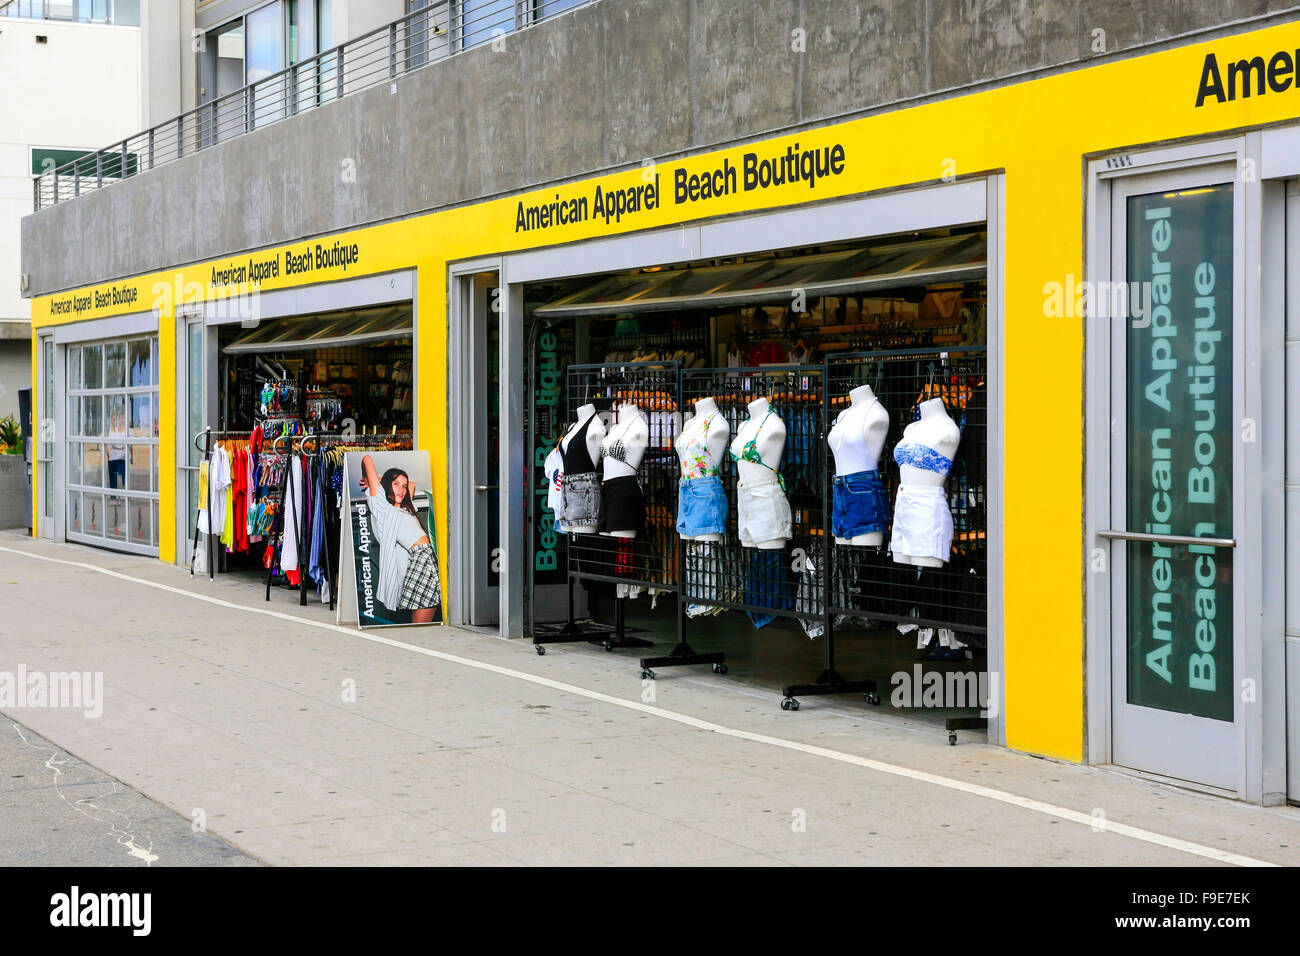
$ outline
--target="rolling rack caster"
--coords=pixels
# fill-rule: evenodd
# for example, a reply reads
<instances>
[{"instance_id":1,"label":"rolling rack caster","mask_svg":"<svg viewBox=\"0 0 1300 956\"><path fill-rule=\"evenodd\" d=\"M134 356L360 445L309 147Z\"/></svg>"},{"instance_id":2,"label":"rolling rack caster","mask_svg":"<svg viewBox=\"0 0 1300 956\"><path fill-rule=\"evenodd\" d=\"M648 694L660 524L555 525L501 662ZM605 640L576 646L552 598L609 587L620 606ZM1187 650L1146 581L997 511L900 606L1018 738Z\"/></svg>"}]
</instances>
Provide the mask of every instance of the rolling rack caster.
<instances>
[{"instance_id":1,"label":"rolling rack caster","mask_svg":"<svg viewBox=\"0 0 1300 956\"><path fill-rule=\"evenodd\" d=\"M798 700L790 696L786 696L781 701L780 705L782 710L789 711L796 711L800 709L800 704ZM787 694L789 689L787 687Z\"/></svg>"},{"instance_id":2,"label":"rolling rack caster","mask_svg":"<svg viewBox=\"0 0 1300 956\"><path fill-rule=\"evenodd\" d=\"M692 649L685 639L685 599L680 586L677 591L677 632L678 642L666 656L642 658L639 663L642 670L642 679L654 679L653 668L705 664L711 664L713 673L721 675L726 674L725 654L721 652L698 653ZM678 566L683 568L685 560L685 547L679 542Z\"/></svg>"},{"instance_id":3,"label":"rolling rack caster","mask_svg":"<svg viewBox=\"0 0 1300 956\"><path fill-rule=\"evenodd\" d=\"M955 731L962 729L982 729L987 730L988 724L987 718L981 717L957 717L945 719L945 728L948 732L948 741L950 746L957 746L957 736Z\"/></svg>"},{"instance_id":4,"label":"rolling rack caster","mask_svg":"<svg viewBox=\"0 0 1300 956\"><path fill-rule=\"evenodd\" d=\"M539 657L546 655L546 645L551 644L585 642L602 646L608 651L618 647L652 647L652 642L627 635L624 620L624 598L616 601L616 623L612 626L590 621L579 622L575 620L573 596L574 579L571 575L568 581L569 612L568 621L556 629L554 625L535 625L532 641Z\"/></svg>"}]
</instances>

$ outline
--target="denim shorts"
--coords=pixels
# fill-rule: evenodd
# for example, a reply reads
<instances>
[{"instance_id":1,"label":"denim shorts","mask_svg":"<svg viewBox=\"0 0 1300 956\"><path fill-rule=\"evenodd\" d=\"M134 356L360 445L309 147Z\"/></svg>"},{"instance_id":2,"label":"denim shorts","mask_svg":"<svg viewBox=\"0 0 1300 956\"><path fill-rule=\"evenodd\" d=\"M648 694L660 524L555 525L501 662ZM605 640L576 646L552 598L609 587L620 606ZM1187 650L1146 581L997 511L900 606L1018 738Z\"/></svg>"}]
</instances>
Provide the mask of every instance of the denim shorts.
<instances>
[{"instance_id":1,"label":"denim shorts","mask_svg":"<svg viewBox=\"0 0 1300 956\"><path fill-rule=\"evenodd\" d=\"M717 476L707 476L679 481L677 533L681 535L695 536L707 534L725 534L728 515L728 504L721 478Z\"/></svg>"},{"instance_id":2,"label":"denim shorts","mask_svg":"<svg viewBox=\"0 0 1300 956\"><path fill-rule=\"evenodd\" d=\"M571 475L565 474L562 479L562 509L561 518L565 528L597 526L599 520L601 491L600 474L593 472Z\"/></svg>"},{"instance_id":3,"label":"denim shorts","mask_svg":"<svg viewBox=\"0 0 1300 956\"><path fill-rule=\"evenodd\" d=\"M833 496L832 532L835 538L851 538L870 533L884 533L888 522L888 504L879 473L873 470L834 477Z\"/></svg>"}]
</instances>

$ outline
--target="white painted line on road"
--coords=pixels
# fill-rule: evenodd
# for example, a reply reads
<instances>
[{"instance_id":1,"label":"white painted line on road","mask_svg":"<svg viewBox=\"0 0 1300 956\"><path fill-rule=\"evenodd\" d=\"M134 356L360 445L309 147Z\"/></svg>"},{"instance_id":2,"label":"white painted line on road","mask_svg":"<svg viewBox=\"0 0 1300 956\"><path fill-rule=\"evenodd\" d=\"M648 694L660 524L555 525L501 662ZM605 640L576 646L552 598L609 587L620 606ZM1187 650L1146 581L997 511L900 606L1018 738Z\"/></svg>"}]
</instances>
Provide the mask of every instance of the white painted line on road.
<instances>
[{"instance_id":1,"label":"white painted line on road","mask_svg":"<svg viewBox=\"0 0 1300 956\"><path fill-rule=\"evenodd\" d=\"M725 726L691 716L495 664L464 657L325 622L319 622L278 611L235 603L173 586L136 577L85 562L55 558L19 549L0 546L0 551L57 564L75 567L222 607L275 618L307 626L338 632L344 635L524 681L721 735L815 756L980 797L1135 839L1147 843L1236 866L1271 867L1275 864L1110 820L1099 820L1090 814L985 786L822 747Z\"/></svg>"}]
</instances>

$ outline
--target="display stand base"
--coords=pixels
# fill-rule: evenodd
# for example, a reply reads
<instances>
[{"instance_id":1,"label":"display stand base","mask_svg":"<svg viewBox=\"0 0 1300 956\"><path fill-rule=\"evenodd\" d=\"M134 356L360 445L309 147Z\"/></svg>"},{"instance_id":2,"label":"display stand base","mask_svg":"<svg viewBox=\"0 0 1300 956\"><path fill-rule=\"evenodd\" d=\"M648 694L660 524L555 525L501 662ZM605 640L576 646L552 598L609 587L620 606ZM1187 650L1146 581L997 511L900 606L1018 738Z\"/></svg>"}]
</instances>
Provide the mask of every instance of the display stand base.
<instances>
[{"instance_id":1,"label":"display stand base","mask_svg":"<svg viewBox=\"0 0 1300 956\"><path fill-rule=\"evenodd\" d=\"M630 636L629 631L643 632L641 628L623 628L586 619L579 621L535 625L532 641L539 656L546 653L546 645L586 642L609 649L633 647L652 647L654 642Z\"/></svg>"},{"instance_id":2,"label":"display stand base","mask_svg":"<svg viewBox=\"0 0 1300 956\"><path fill-rule=\"evenodd\" d=\"M725 653L717 652L697 653L684 641L673 647L667 656L642 658L640 662L642 679L656 679L652 668L706 664L711 664L714 674L726 674Z\"/></svg>"},{"instance_id":3,"label":"display stand base","mask_svg":"<svg viewBox=\"0 0 1300 956\"><path fill-rule=\"evenodd\" d=\"M817 696L841 694L864 693L869 703L876 705L880 703L877 691L877 682L873 680L847 681L832 668L823 671L813 682L803 685L788 685L783 688L783 698L780 705L783 710L797 711L801 707L797 698L801 696Z\"/></svg>"},{"instance_id":4,"label":"display stand base","mask_svg":"<svg viewBox=\"0 0 1300 956\"><path fill-rule=\"evenodd\" d=\"M956 730L967 729L982 729L987 730L989 720L985 717L956 717L945 719L945 728L948 732L948 738L949 744L955 746L957 742Z\"/></svg>"}]
</instances>

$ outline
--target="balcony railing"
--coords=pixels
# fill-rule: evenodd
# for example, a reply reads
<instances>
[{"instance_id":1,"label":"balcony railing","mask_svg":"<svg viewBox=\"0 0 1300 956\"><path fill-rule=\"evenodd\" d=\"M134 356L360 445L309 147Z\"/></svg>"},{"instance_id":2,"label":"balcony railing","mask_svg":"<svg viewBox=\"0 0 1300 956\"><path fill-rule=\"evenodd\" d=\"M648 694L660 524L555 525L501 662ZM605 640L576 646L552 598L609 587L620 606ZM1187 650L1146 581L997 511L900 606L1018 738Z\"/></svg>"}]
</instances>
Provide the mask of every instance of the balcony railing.
<instances>
[{"instance_id":1,"label":"balcony railing","mask_svg":"<svg viewBox=\"0 0 1300 956\"><path fill-rule=\"evenodd\" d=\"M438 0L393 22L202 105L197 108L105 148L41 173L32 180L35 211L123 180L351 94L389 81L465 50L499 41L506 35L596 0Z\"/></svg>"}]
</instances>

